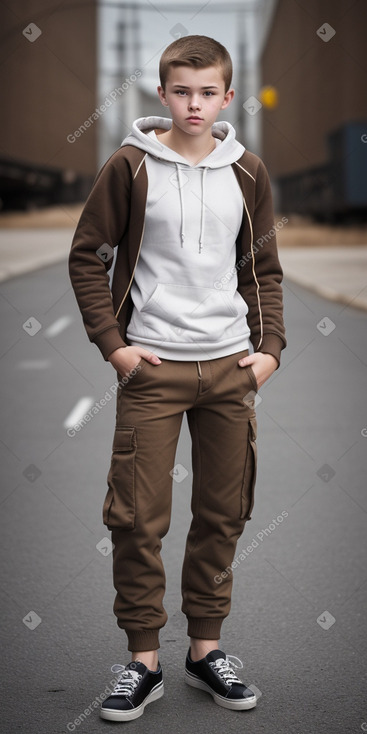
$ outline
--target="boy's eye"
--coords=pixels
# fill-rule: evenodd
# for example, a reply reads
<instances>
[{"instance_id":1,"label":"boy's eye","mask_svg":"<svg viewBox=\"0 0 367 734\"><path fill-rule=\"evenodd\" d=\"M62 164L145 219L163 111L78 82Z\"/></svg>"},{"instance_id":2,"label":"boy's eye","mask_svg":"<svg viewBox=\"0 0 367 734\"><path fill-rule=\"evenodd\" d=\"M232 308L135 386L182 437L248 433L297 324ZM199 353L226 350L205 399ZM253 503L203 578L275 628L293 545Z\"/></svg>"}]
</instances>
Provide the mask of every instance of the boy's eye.
<instances>
[{"instance_id":1,"label":"boy's eye","mask_svg":"<svg viewBox=\"0 0 367 734\"><path fill-rule=\"evenodd\" d=\"M187 94L186 90L175 90L175 93L180 96L186 96ZM209 90L207 90L203 92L204 97L205 96L209 96L207 97L213 96L214 92Z\"/></svg>"}]
</instances>

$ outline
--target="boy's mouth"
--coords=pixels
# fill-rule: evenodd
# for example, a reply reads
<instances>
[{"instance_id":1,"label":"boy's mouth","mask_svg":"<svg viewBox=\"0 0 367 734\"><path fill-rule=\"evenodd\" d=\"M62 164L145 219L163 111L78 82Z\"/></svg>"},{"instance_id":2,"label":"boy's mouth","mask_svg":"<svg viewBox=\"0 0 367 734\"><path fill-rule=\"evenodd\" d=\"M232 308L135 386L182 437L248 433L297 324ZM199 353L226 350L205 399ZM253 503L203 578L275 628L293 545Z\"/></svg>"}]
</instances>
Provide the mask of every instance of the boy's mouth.
<instances>
[{"instance_id":1,"label":"boy's mouth","mask_svg":"<svg viewBox=\"0 0 367 734\"><path fill-rule=\"evenodd\" d=\"M202 117L201 119L200 117L191 115L187 118L185 118L189 121L202 121Z\"/></svg>"}]
</instances>

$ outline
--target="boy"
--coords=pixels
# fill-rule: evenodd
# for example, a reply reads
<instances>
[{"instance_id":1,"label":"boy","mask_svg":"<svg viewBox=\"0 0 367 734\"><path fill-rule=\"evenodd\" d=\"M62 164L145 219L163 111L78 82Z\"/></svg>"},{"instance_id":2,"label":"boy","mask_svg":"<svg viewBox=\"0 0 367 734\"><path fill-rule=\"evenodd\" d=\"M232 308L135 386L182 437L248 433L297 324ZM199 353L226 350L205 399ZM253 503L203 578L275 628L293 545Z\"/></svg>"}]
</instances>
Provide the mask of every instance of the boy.
<instances>
[{"instance_id":1,"label":"boy","mask_svg":"<svg viewBox=\"0 0 367 734\"><path fill-rule=\"evenodd\" d=\"M262 247L255 244L259 237L274 231L270 183L263 163L236 141L233 126L215 119L233 100L231 59L225 47L206 36L187 36L173 42L161 55L159 97L173 119L154 117L136 119L128 136L99 172L78 224L70 252L70 276L88 336L118 373L119 382L113 450L102 520L111 532L117 625L126 632L133 660L122 670L118 683L100 708L102 718L118 721L133 720L142 714L146 705L163 695L162 670L158 659L159 631L168 619L162 603L166 581L160 554L161 541L169 528L175 453L183 415L186 411L192 442L192 517L182 570L182 610L187 617L190 646L186 660L185 681L210 693L218 705L238 711L256 706L255 694L238 678L228 656L218 648L221 626L230 609L232 574L223 571L233 562L236 544L253 509L256 472L256 419L253 396L279 365L281 351L286 345L282 313L282 274L274 235ZM100 259L97 251L105 243L117 249L111 296L107 272L113 261ZM249 340L255 351L249 355Z\"/></svg>"}]
</instances>

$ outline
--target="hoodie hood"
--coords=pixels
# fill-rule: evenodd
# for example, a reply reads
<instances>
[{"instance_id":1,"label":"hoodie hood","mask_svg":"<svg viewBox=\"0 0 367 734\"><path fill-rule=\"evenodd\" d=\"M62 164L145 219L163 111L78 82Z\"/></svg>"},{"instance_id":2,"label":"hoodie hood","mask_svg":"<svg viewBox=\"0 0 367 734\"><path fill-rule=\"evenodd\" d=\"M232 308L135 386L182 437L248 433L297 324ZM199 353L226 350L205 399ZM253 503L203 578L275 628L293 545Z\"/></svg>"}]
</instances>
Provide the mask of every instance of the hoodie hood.
<instances>
[{"instance_id":1,"label":"hoodie hood","mask_svg":"<svg viewBox=\"0 0 367 734\"><path fill-rule=\"evenodd\" d=\"M155 129L170 130L172 126L172 119L156 116L142 117L134 121L131 132L123 141L121 146L132 145L144 151L159 160L191 166L185 158L166 146L160 143L158 139L147 134ZM240 158L246 150L237 140L235 130L231 124L225 121L213 123L212 130L212 136L222 142L207 156L192 168L218 168L232 164Z\"/></svg>"},{"instance_id":2,"label":"hoodie hood","mask_svg":"<svg viewBox=\"0 0 367 734\"><path fill-rule=\"evenodd\" d=\"M144 151L158 161L167 163L176 167L177 181L177 189L179 198L181 215L180 234L181 249L184 247L185 233L185 202L183 192L183 186L182 171L188 168L201 170L201 211L198 250L200 254L204 245L205 225L205 215L206 177L209 170L218 169L232 164L240 158L246 149L237 141L234 127L226 121L215 122L212 127L212 135L218 141L214 150L194 166L185 158L169 147L159 142L154 129L170 130L172 126L172 119L156 116L142 117L134 121L131 132L123 141L120 147L132 145Z\"/></svg>"}]
</instances>

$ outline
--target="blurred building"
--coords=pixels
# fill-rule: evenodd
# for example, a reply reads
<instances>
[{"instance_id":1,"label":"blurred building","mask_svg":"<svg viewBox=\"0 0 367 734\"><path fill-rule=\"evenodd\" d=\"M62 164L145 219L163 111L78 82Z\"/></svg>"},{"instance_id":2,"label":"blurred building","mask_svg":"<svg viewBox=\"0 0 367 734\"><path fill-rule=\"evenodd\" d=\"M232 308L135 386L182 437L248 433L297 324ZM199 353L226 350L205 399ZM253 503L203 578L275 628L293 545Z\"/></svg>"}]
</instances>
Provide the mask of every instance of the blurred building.
<instances>
[{"instance_id":1,"label":"blurred building","mask_svg":"<svg viewBox=\"0 0 367 734\"><path fill-rule=\"evenodd\" d=\"M366 0L308 0L302 3L291 0L278 0L261 59L262 84L274 86L280 99L274 109L262 108L262 155L272 177L277 183L279 206L283 211L295 211L329 218L333 218L347 214L367 216L367 106L365 88L367 6Z\"/></svg>"},{"instance_id":2,"label":"blurred building","mask_svg":"<svg viewBox=\"0 0 367 734\"><path fill-rule=\"evenodd\" d=\"M22 208L60 201L73 201L85 198L95 174L97 161L97 124L89 119L97 107L97 10L95 0L86 0L82 3L35 0L24 0L20 3L1 5L1 20L0 81L3 92L2 114L0 120L0 198L3 208ZM87 134L80 130L81 125L89 122Z\"/></svg>"}]
</instances>

